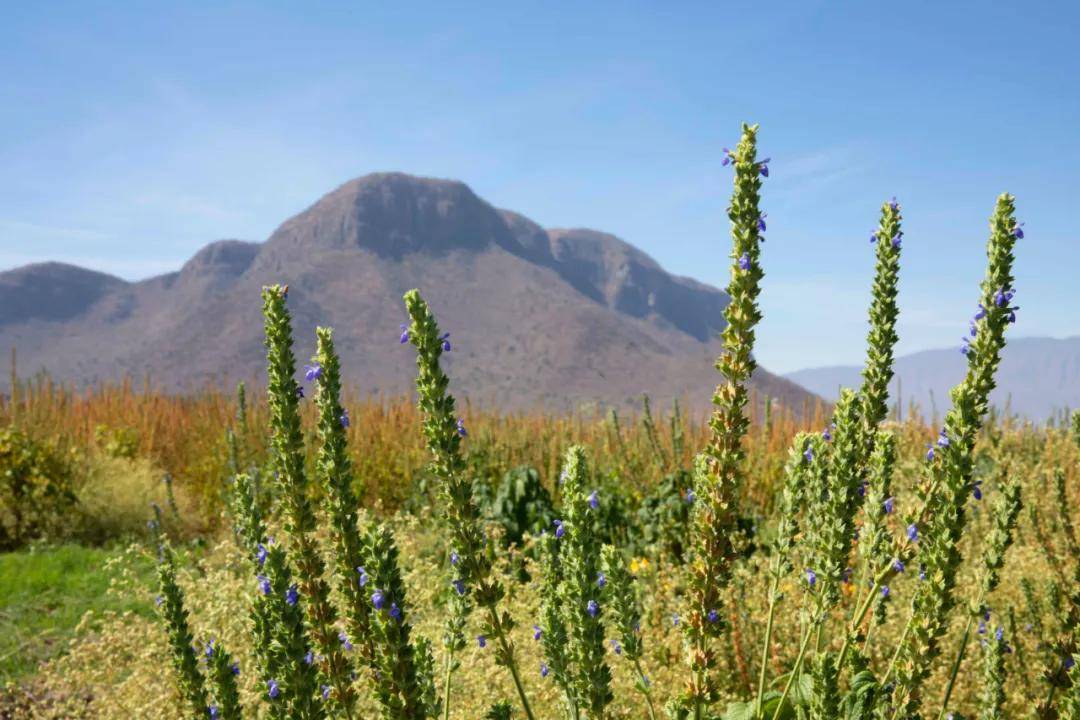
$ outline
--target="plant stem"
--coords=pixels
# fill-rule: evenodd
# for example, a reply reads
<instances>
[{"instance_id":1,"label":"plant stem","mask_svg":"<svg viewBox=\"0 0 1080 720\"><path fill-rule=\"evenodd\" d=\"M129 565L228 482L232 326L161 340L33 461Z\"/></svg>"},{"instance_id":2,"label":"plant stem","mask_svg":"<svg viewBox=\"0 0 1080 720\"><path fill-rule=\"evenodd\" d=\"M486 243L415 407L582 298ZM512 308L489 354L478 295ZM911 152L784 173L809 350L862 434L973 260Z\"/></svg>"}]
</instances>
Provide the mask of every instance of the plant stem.
<instances>
[{"instance_id":1,"label":"plant stem","mask_svg":"<svg viewBox=\"0 0 1080 720\"><path fill-rule=\"evenodd\" d=\"M497 611L494 605L488 605L489 620L494 631L501 651L512 676L524 712L529 720L535 720L523 686L514 660L512 648L507 638Z\"/></svg>"},{"instance_id":2,"label":"plant stem","mask_svg":"<svg viewBox=\"0 0 1080 720\"><path fill-rule=\"evenodd\" d=\"M767 622L761 660L757 693L755 703L755 717L762 718L763 714L762 702L765 688L768 660L770 656L770 650L771 638L774 626L775 611L777 600L777 591L779 583L779 573L774 575L771 591Z\"/></svg>"},{"instance_id":3,"label":"plant stem","mask_svg":"<svg viewBox=\"0 0 1080 720\"><path fill-rule=\"evenodd\" d=\"M449 720L450 714L450 701L451 679L453 670L454 656L454 650L452 646L448 651L444 676L444 705L443 720Z\"/></svg>"},{"instance_id":4,"label":"plant stem","mask_svg":"<svg viewBox=\"0 0 1080 720\"><path fill-rule=\"evenodd\" d=\"M959 670L966 652L966 648L970 635L971 628L973 621L973 616L969 615L956 657L954 661L944 695L941 708L938 715L939 720L944 717L948 703L950 699Z\"/></svg>"},{"instance_id":5,"label":"plant stem","mask_svg":"<svg viewBox=\"0 0 1080 720\"><path fill-rule=\"evenodd\" d=\"M795 679L804 659L814 628L818 621L809 624L804 632L799 651L793 668L789 676L772 718L772 720L779 720L783 706L789 694Z\"/></svg>"},{"instance_id":6,"label":"plant stem","mask_svg":"<svg viewBox=\"0 0 1080 720\"><path fill-rule=\"evenodd\" d=\"M655 712L647 678L645 676L639 660L635 658L634 665L643 689L642 691L646 698L650 720L656 720Z\"/></svg>"}]
</instances>

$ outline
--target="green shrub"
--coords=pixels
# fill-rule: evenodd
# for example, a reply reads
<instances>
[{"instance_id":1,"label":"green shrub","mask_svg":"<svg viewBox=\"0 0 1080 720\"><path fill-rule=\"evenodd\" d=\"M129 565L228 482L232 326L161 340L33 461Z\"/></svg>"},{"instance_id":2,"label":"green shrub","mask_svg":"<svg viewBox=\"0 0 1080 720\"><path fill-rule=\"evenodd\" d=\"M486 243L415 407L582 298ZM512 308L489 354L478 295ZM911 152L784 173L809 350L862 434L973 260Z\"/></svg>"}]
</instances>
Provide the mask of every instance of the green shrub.
<instances>
[{"instance_id":1,"label":"green shrub","mask_svg":"<svg viewBox=\"0 0 1080 720\"><path fill-rule=\"evenodd\" d=\"M14 428L0 429L0 550L15 549L34 539L49 536L61 527L65 515L75 502L73 487L73 459L54 442L41 442Z\"/></svg>"},{"instance_id":2,"label":"green shrub","mask_svg":"<svg viewBox=\"0 0 1080 720\"><path fill-rule=\"evenodd\" d=\"M550 527L556 516L550 494L542 484L537 470L531 467L522 466L513 469L504 474L487 506L487 516L502 526L505 533L504 538L507 543L520 544L526 534L538 535L543 529Z\"/></svg>"}]
</instances>

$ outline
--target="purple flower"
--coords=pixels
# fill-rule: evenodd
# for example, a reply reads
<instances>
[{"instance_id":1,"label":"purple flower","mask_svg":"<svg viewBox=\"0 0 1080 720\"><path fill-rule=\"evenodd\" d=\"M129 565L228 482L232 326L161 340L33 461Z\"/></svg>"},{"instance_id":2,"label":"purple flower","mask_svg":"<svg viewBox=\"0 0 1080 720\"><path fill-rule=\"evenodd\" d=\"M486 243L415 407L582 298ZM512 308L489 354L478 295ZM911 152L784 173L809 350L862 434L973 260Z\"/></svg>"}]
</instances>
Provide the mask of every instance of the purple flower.
<instances>
[{"instance_id":1,"label":"purple flower","mask_svg":"<svg viewBox=\"0 0 1080 720\"><path fill-rule=\"evenodd\" d=\"M588 503L593 510L598 509L599 505L598 491L594 490L588 497Z\"/></svg>"},{"instance_id":2,"label":"purple flower","mask_svg":"<svg viewBox=\"0 0 1080 720\"><path fill-rule=\"evenodd\" d=\"M266 576L262 575L258 575L257 578L258 584L260 589L264 595L269 595L271 591L271 585L269 580Z\"/></svg>"},{"instance_id":3,"label":"purple flower","mask_svg":"<svg viewBox=\"0 0 1080 720\"><path fill-rule=\"evenodd\" d=\"M360 566L356 568L359 574L359 578L358 583L359 587L363 587L369 582L369 577L364 567Z\"/></svg>"},{"instance_id":4,"label":"purple flower","mask_svg":"<svg viewBox=\"0 0 1080 720\"><path fill-rule=\"evenodd\" d=\"M926 456L927 461L933 461L935 457L935 450L932 443L928 443L928 450Z\"/></svg>"},{"instance_id":5,"label":"purple flower","mask_svg":"<svg viewBox=\"0 0 1080 720\"><path fill-rule=\"evenodd\" d=\"M294 606L297 604L299 595L296 583L288 588L286 595L286 601L290 606Z\"/></svg>"},{"instance_id":6,"label":"purple flower","mask_svg":"<svg viewBox=\"0 0 1080 720\"><path fill-rule=\"evenodd\" d=\"M733 154L728 148L724 147L722 150L724 156L722 160L722 166L726 166L732 163L734 159Z\"/></svg>"},{"instance_id":7,"label":"purple flower","mask_svg":"<svg viewBox=\"0 0 1080 720\"><path fill-rule=\"evenodd\" d=\"M533 625L533 637L534 641L539 641L542 636L542 629L537 625Z\"/></svg>"},{"instance_id":8,"label":"purple flower","mask_svg":"<svg viewBox=\"0 0 1080 720\"><path fill-rule=\"evenodd\" d=\"M900 573L904 572L905 566L903 562L899 558L893 559L892 567L895 572Z\"/></svg>"},{"instance_id":9,"label":"purple flower","mask_svg":"<svg viewBox=\"0 0 1080 720\"><path fill-rule=\"evenodd\" d=\"M977 634L985 634L987 630L986 619L980 619L977 628Z\"/></svg>"},{"instance_id":10,"label":"purple flower","mask_svg":"<svg viewBox=\"0 0 1080 720\"><path fill-rule=\"evenodd\" d=\"M902 233L897 233L892 239L891 243L893 248L896 249L900 248L901 244L901 239Z\"/></svg>"},{"instance_id":11,"label":"purple flower","mask_svg":"<svg viewBox=\"0 0 1080 720\"><path fill-rule=\"evenodd\" d=\"M744 252L738 260L738 265L741 270L746 271L751 270L751 262L750 257L748 253Z\"/></svg>"},{"instance_id":12,"label":"purple flower","mask_svg":"<svg viewBox=\"0 0 1080 720\"><path fill-rule=\"evenodd\" d=\"M1073 656L1069 654L1064 661L1064 665L1065 669L1070 670L1075 664L1075 660Z\"/></svg>"},{"instance_id":13,"label":"purple flower","mask_svg":"<svg viewBox=\"0 0 1080 720\"><path fill-rule=\"evenodd\" d=\"M919 574L918 576L920 581L925 581L927 579L925 566L920 565Z\"/></svg>"},{"instance_id":14,"label":"purple flower","mask_svg":"<svg viewBox=\"0 0 1080 720\"><path fill-rule=\"evenodd\" d=\"M385 604L385 595L382 590L376 589L372 595L372 603L376 610L382 610Z\"/></svg>"},{"instance_id":15,"label":"purple flower","mask_svg":"<svg viewBox=\"0 0 1080 720\"><path fill-rule=\"evenodd\" d=\"M978 310L974 317L975 321L982 319L986 316L987 312L985 307L980 303L978 306Z\"/></svg>"},{"instance_id":16,"label":"purple flower","mask_svg":"<svg viewBox=\"0 0 1080 720\"><path fill-rule=\"evenodd\" d=\"M832 439L832 435L828 427L822 431L822 437L826 442L830 442Z\"/></svg>"},{"instance_id":17,"label":"purple flower","mask_svg":"<svg viewBox=\"0 0 1080 720\"><path fill-rule=\"evenodd\" d=\"M617 640L613 639L610 641L612 647L615 654L621 655L622 651L621 645L619 644Z\"/></svg>"},{"instance_id":18,"label":"purple flower","mask_svg":"<svg viewBox=\"0 0 1080 720\"><path fill-rule=\"evenodd\" d=\"M296 388L296 395L298 399L304 399L305 395L303 386L297 385Z\"/></svg>"},{"instance_id":19,"label":"purple flower","mask_svg":"<svg viewBox=\"0 0 1080 720\"><path fill-rule=\"evenodd\" d=\"M1020 239L1024 239L1024 232L1021 228L1026 224L1022 222L1014 225L1013 230L1013 234L1015 238Z\"/></svg>"},{"instance_id":20,"label":"purple flower","mask_svg":"<svg viewBox=\"0 0 1080 720\"><path fill-rule=\"evenodd\" d=\"M256 558L259 566L262 567L267 559L268 553L267 549L264 545L260 543L257 548Z\"/></svg>"},{"instance_id":21,"label":"purple flower","mask_svg":"<svg viewBox=\"0 0 1080 720\"><path fill-rule=\"evenodd\" d=\"M441 343L442 350L445 352L450 352L452 348L449 340L450 334L448 331L438 338Z\"/></svg>"},{"instance_id":22,"label":"purple flower","mask_svg":"<svg viewBox=\"0 0 1080 720\"><path fill-rule=\"evenodd\" d=\"M895 497L890 497L885 500L883 504L884 510L886 514L892 514L894 510L895 504Z\"/></svg>"},{"instance_id":23,"label":"purple flower","mask_svg":"<svg viewBox=\"0 0 1080 720\"><path fill-rule=\"evenodd\" d=\"M562 521L557 519L553 522L556 528L555 532L555 536L557 539L561 539L565 533L565 528Z\"/></svg>"},{"instance_id":24,"label":"purple flower","mask_svg":"<svg viewBox=\"0 0 1080 720\"><path fill-rule=\"evenodd\" d=\"M842 574L842 582L849 583L852 575L853 570L849 567L844 570Z\"/></svg>"},{"instance_id":25,"label":"purple flower","mask_svg":"<svg viewBox=\"0 0 1080 720\"><path fill-rule=\"evenodd\" d=\"M328 685L322 685L321 688L322 696L324 700L328 699L330 695L331 690Z\"/></svg>"},{"instance_id":26,"label":"purple flower","mask_svg":"<svg viewBox=\"0 0 1080 720\"><path fill-rule=\"evenodd\" d=\"M598 614L600 609L598 603L594 600L589 600L586 608L589 615L595 618Z\"/></svg>"},{"instance_id":27,"label":"purple flower","mask_svg":"<svg viewBox=\"0 0 1080 720\"><path fill-rule=\"evenodd\" d=\"M918 529L916 524L912 523L907 527L906 532L907 536L912 542L916 542L918 539Z\"/></svg>"},{"instance_id":28,"label":"purple flower","mask_svg":"<svg viewBox=\"0 0 1080 720\"><path fill-rule=\"evenodd\" d=\"M209 659L213 657L214 653L215 646L215 642L212 638L207 644L205 648L205 656Z\"/></svg>"},{"instance_id":29,"label":"purple flower","mask_svg":"<svg viewBox=\"0 0 1080 720\"><path fill-rule=\"evenodd\" d=\"M449 558L452 566L457 566L460 561L460 555L455 551L451 551Z\"/></svg>"},{"instance_id":30,"label":"purple flower","mask_svg":"<svg viewBox=\"0 0 1080 720\"><path fill-rule=\"evenodd\" d=\"M486 647L486 637L483 635L477 635L477 642L479 647L482 648Z\"/></svg>"},{"instance_id":31,"label":"purple flower","mask_svg":"<svg viewBox=\"0 0 1080 720\"><path fill-rule=\"evenodd\" d=\"M814 457L813 452L813 447L808 446L804 452L803 456L806 462L812 462Z\"/></svg>"},{"instance_id":32,"label":"purple flower","mask_svg":"<svg viewBox=\"0 0 1080 720\"><path fill-rule=\"evenodd\" d=\"M272 679L268 681L268 696L272 699L276 699L280 694L280 689L276 680Z\"/></svg>"},{"instance_id":33,"label":"purple flower","mask_svg":"<svg viewBox=\"0 0 1080 720\"><path fill-rule=\"evenodd\" d=\"M937 444L939 447L946 448L950 446L950 440L947 435L945 428L942 428L939 435L939 439L937 440Z\"/></svg>"},{"instance_id":34,"label":"purple flower","mask_svg":"<svg viewBox=\"0 0 1080 720\"><path fill-rule=\"evenodd\" d=\"M890 590L889 586L882 586L881 588L881 592L882 598L887 598L890 594Z\"/></svg>"},{"instance_id":35,"label":"purple flower","mask_svg":"<svg viewBox=\"0 0 1080 720\"><path fill-rule=\"evenodd\" d=\"M401 323L400 327L402 331L400 337L400 343L404 344L410 341L410 336L409 325L405 323Z\"/></svg>"},{"instance_id":36,"label":"purple flower","mask_svg":"<svg viewBox=\"0 0 1080 720\"><path fill-rule=\"evenodd\" d=\"M758 168L761 175L765 177L769 177L769 171L768 164L771 160L771 158L766 158L758 163Z\"/></svg>"},{"instance_id":37,"label":"purple flower","mask_svg":"<svg viewBox=\"0 0 1080 720\"><path fill-rule=\"evenodd\" d=\"M213 720L217 720L220 716L219 711L216 705L210 705L208 709L209 717Z\"/></svg>"},{"instance_id":38,"label":"purple flower","mask_svg":"<svg viewBox=\"0 0 1080 720\"><path fill-rule=\"evenodd\" d=\"M672 616L672 625L674 626L678 626L680 622L680 618L678 613L673 613Z\"/></svg>"},{"instance_id":39,"label":"purple flower","mask_svg":"<svg viewBox=\"0 0 1080 720\"><path fill-rule=\"evenodd\" d=\"M155 599L155 604L158 608L159 607L163 604L164 600L164 599L161 595L157 595Z\"/></svg>"},{"instance_id":40,"label":"purple flower","mask_svg":"<svg viewBox=\"0 0 1080 720\"><path fill-rule=\"evenodd\" d=\"M977 479L973 484L973 490L972 488L973 495L976 501L981 501L983 495L981 487L982 481Z\"/></svg>"},{"instance_id":41,"label":"purple flower","mask_svg":"<svg viewBox=\"0 0 1080 720\"><path fill-rule=\"evenodd\" d=\"M546 678L549 673L549 668L547 664L541 661L540 666L540 676Z\"/></svg>"},{"instance_id":42,"label":"purple flower","mask_svg":"<svg viewBox=\"0 0 1080 720\"><path fill-rule=\"evenodd\" d=\"M459 578L452 581L452 585L456 591L459 596L464 596L466 589L465 584L463 580Z\"/></svg>"},{"instance_id":43,"label":"purple flower","mask_svg":"<svg viewBox=\"0 0 1080 720\"><path fill-rule=\"evenodd\" d=\"M240 673L240 667L238 663L234 662L230 667L231 672L234 676L238 676Z\"/></svg>"},{"instance_id":44,"label":"purple flower","mask_svg":"<svg viewBox=\"0 0 1080 720\"><path fill-rule=\"evenodd\" d=\"M1005 288L1001 288L995 293L994 300L995 305L1000 308L1002 307L1006 307L1013 298L1015 291L1011 290L1006 290Z\"/></svg>"},{"instance_id":45,"label":"purple flower","mask_svg":"<svg viewBox=\"0 0 1080 720\"><path fill-rule=\"evenodd\" d=\"M319 380L322 376L323 370L320 364L316 362L310 365L304 365L304 375L306 380L310 382Z\"/></svg>"},{"instance_id":46,"label":"purple flower","mask_svg":"<svg viewBox=\"0 0 1080 720\"><path fill-rule=\"evenodd\" d=\"M465 427L462 419L458 419L456 425L456 430L457 434L463 438L468 436L468 433Z\"/></svg>"},{"instance_id":47,"label":"purple flower","mask_svg":"<svg viewBox=\"0 0 1080 720\"><path fill-rule=\"evenodd\" d=\"M692 488L688 488L685 492L685 502L689 504L693 504L696 499L696 495Z\"/></svg>"},{"instance_id":48,"label":"purple flower","mask_svg":"<svg viewBox=\"0 0 1080 720\"><path fill-rule=\"evenodd\" d=\"M897 211L899 207L898 201L894 195L889 203L889 207L894 211Z\"/></svg>"},{"instance_id":49,"label":"purple flower","mask_svg":"<svg viewBox=\"0 0 1080 720\"><path fill-rule=\"evenodd\" d=\"M339 419L341 426L346 429L350 427L350 420L349 413L347 409L343 409L342 414Z\"/></svg>"},{"instance_id":50,"label":"purple flower","mask_svg":"<svg viewBox=\"0 0 1080 720\"><path fill-rule=\"evenodd\" d=\"M314 664L315 657L313 651L309 650L304 657L304 662L309 666Z\"/></svg>"},{"instance_id":51,"label":"purple flower","mask_svg":"<svg viewBox=\"0 0 1080 720\"><path fill-rule=\"evenodd\" d=\"M999 642L1003 641L1003 627L998 626L994 634L995 639Z\"/></svg>"},{"instance_id":52,"label":"purple flower","mask_svg":"<svg viewBox=\"0 0 1080 720\"><path fill-rule=\"evenodd\" d=\"M343 646L346 651L352 651L353 647L345 631L341 631L339 634L339 639Z\"/></svg>"},{"instance_id":53,"label":"purple flower","mask_svg":"<svg viewBox=\"0 0 1080 720\"><path fill-rule=\"evenodd\" d=\"M389 611L389 615L396 620L400 620L402 612L400 608L396 603L392 603Z\"/></svg>"},{"instance_id":54,"label":"purple flower","mask_svg":"<svg viewBox=\"0 0 1080 720\"><path fill-rule=\"evenodd\" d=\"M716 623L719 619L719 612L715 609L711 609L707 614L707 618L710 623Z\"/></svg>"},{"instance_id":55,"label":"purple flower","mask_svg":"<svg viewBox=\"0 0 1080 720\"><path fill-rule=\"evenodd\" d=\"M811 569L806 569L805 571L807 582L810 587L814 587L816 584L817 577L815 572Z\"/></svg>"},{"instance_id":56,"label":"purple flower","mask_svg":"<svg viewBox=\"0 0 1080 720\"><path fill-rule=\"evenodd\" d=\"M857 489L857 491L860 497L865 497L866 492L868 483L866 481L862 481Z\"/></svg>"},{"instance_id":57,"label":"purple flower","mask_svg":"<svg viewBox=\"0 0 1080 720\"><path fill-rule=\"evenodd\" d=\"M759 232L766 232L766 225L765 218L767 217L767 213L762 213L759 218L757 223Z\"/></svg>"},{"instance_id":58,"label":"purple flower","mask_svg":"<svg viewBox=\"0 0 1080 720\"><path fill-rule=\"evenodd\" d=\"M605 587L606 583L606 575L602 572L598 572L596 582L598 587L601 588Z\"/></svg>"}]
</instances>

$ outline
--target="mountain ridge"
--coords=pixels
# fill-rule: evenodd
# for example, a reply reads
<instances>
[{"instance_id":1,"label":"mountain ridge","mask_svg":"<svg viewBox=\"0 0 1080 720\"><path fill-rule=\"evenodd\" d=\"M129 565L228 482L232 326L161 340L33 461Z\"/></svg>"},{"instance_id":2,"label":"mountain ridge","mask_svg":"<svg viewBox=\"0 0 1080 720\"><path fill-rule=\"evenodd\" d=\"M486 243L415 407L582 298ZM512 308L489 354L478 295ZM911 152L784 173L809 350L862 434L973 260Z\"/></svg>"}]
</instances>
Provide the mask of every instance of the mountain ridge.
<instances>
[{"instance_id":1,"label":"mountain ridge","mask_svg":"<svg viewBox=\"0 0 1080 720\"><path fill-rule=\"evenodd\" d=\"M1062 338L1022 337L1007 339L997 377L997 387L991 394L991 404L1034 420L1043 420L1064 409L1080 407L1080 336ZM949 405L948 391L963 378L967 361L957 349L929 349L897 357L895 365L906 412L912 400L926 413L942 416ZM837 387L858 387L860 367L852 364L802 369L783 376L830 400L837 398ZM891 402L895 402L897 384L895 378L890 387Z\"/></svg>"},{"instance_id":2,"label":"mountain ridge","mask_svg":"<svg viewBox=\"0 0 1080 720\"><path fill-rule=\"evenodd\" d=\"M0 346L17 346L22 369L44 369L59 379L82 384L148 373L167 390L191 389L202 383L260 379L263 359L259 288L275 282L289 283L299 360L312 353L315 324L334 326L348 379L371 392L394 394L412 389L412 357L396 345L397 325L406 319L400 296L418 286L455 340L449 359L455 391L474 400L513 409L536 405L552 409L585 404L625 404L645 391L659 400L679 396L705 406L718 379L713 369L727 296L717 288L666 273L652 257L613 235L590 229L546 229L519 213L493 207L462 182L378 172L345 182L281 224L263 243L229 239L210 242L174 272L132 282L70 266L29 266L0 273ZM752 380L761 392L799 410L808 394L796 385L762 370ZM38 300L36 309L9 310L29 283Z\"/></svg>"}]
</instances>

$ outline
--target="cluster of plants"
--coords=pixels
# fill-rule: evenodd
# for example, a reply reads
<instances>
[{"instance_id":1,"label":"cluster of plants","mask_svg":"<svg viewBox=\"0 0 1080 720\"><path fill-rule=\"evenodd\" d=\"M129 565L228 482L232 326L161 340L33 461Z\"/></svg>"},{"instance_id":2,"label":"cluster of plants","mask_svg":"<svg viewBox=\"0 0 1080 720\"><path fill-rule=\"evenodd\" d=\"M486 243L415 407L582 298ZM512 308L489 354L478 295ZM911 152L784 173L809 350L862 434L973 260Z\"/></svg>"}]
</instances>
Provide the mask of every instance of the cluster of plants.
<instances>
[{"instance_id":1,"label":"cluster of plants","mask_svg":"<svg viewBox=\"0 0 1080 720\"><path fill-rule=\"evenodd\" d=\"M792 412L758 400L749 390L766 224L758 197L770 163L757 157L756 128L744 126L740 144L723 159L733 167L731 278L717 388L708 425L695 424L676 408L663 420L645 403L636 422L547 418L519 423L458 408L442 359L454 347L418 291L407 293L400 342L416 351L416 407L359 404L343 394L340 363L329 327L316 330L317 354L299 369L284 285L263 289L268 371L265 399L186 399L183 411L164 398L151 403L173 427L193 429L171 446L139 446L165 435L148 428L112 443L124 458L147 450L189 483L184 492L200 502L181 511L169 485L150 528L160 581L153 595L165 631L128 614L105 619L42 673L40 718L122 713L128 716L220 718L618 718L997 718L1080 719L1080 686L1075 665L1080 621L1080 549L1071 515L1079 494L1080 412L1066 425L1015 427L987 405L1008 328L1016 319L1012 250L1023 235L1010 195L999 197L990 222L986 275L978 290L964 347L968 369L940 426L890 421L888 401L898 316L897 291L903 235L900 203L884 202L871 242L876 257L863 383L797 431ZM84 408L84 427L131 427L155 415L112 402L115 417ZM200 513L203 526L225 517L229 530L214 548L188 542L183 513ZM49 403L26 403L19 415L49 417ZM175 672L162 678L156 664L168 656Z\"/></svg>"},{"instance_id":2,"label":"cluster of plants","mask_svg":"<svg viewBox=\"0 0 1080 720\"><path fill-rule=\"evenodd\" d=\"M731 281L708 440L690 469L672 468L639 511L650 514L644 539L684 562L671 624L682 633L684 680L662 709L670 718L821 718L1004 717L1006 668L1017 629L992 606L1023 503L1022 486L1006 461L996 463L992 480L976 475L976 451L1008 326L1015 321L1013 247L1023 235L1011 195L999 196L990 224L987 267L964 344L968 373L951 393L952 405L909 487L896 486L897 434L885 424L898 317L897 284L903 233L898 202L885 202L872 241L877 255L863 386L843 392L826 427L793 437L771 528L756 528L740 510L747 473L748 381L755 368L753 350L765 223L758 196L769 161L757 159L756 128L744 126L741 142L723 160L733 166ZM418 401L446 554L441 578L445 626L440 659L431 640L415 633L395 535L386 525L359 518L345 431L351 421L340 400L340 363L328 328L317 330L318 354L305 369L319 415L313 474L306 457L286 286L264 289L273 482L264 503L250 474L237 473L233 481L233 521L253 579L250 626L263 692L259 705L274 718L355 717L359 692L370 693L384 718L449 717L455 705L453 677L468 644L487 649L512 680L515 697L493 700L487 718L554 716L605 718L611 712L613 672L631 672L647 716L658 717L641 633L642 601L625 551L630 542L605 522L605 497L583 447L568 449L558 479L559 507L530 470L510 472L490 502L512 544L530 538L538 553L539 616L528 631L544 650L540 674L561 689L563 710L534 708L517 649L523 621L509 612L507 598L515 578L499 572L497 559L505 547L489 531L462 448L468 436L440 359L452 346L418 291L406 293L401 341L416 348ZM161 602L180 688L193 717L242 718L235 667L222 643L192 637L169 543L159 534ZM1074 670L1080 600L1080 555L1068 513L1064 469L1054 469L1064 553L1043 541L1061 576L1047 593L1057 623L1038 651L1048 692L1031 712L1038 718L1080 717L1080 691ZM726 693L720 658L723 639L739 631L727 594L749 568L768 578L766 592L749 600L767 607L756 680L742 699ZM982 652L981 691L971 707L955 707L953 689L967 653ZM330 562L319 549L316 495L329 530ZM968 536L974 514L986 514L989 531L978 538ZM927 693L931 676L944 670L948 676L940 696ZM965 627L955 648L943 642L957 617ZM1030 589L1028 607L1034 630L1041 595ZM650 413L645 412L647 437L656 437ZM974 577L960 594L961 574ZM272 535L266 509L278 526ZM777 648L778 637L795 643Z\"/></svg>"}]
</instances>

